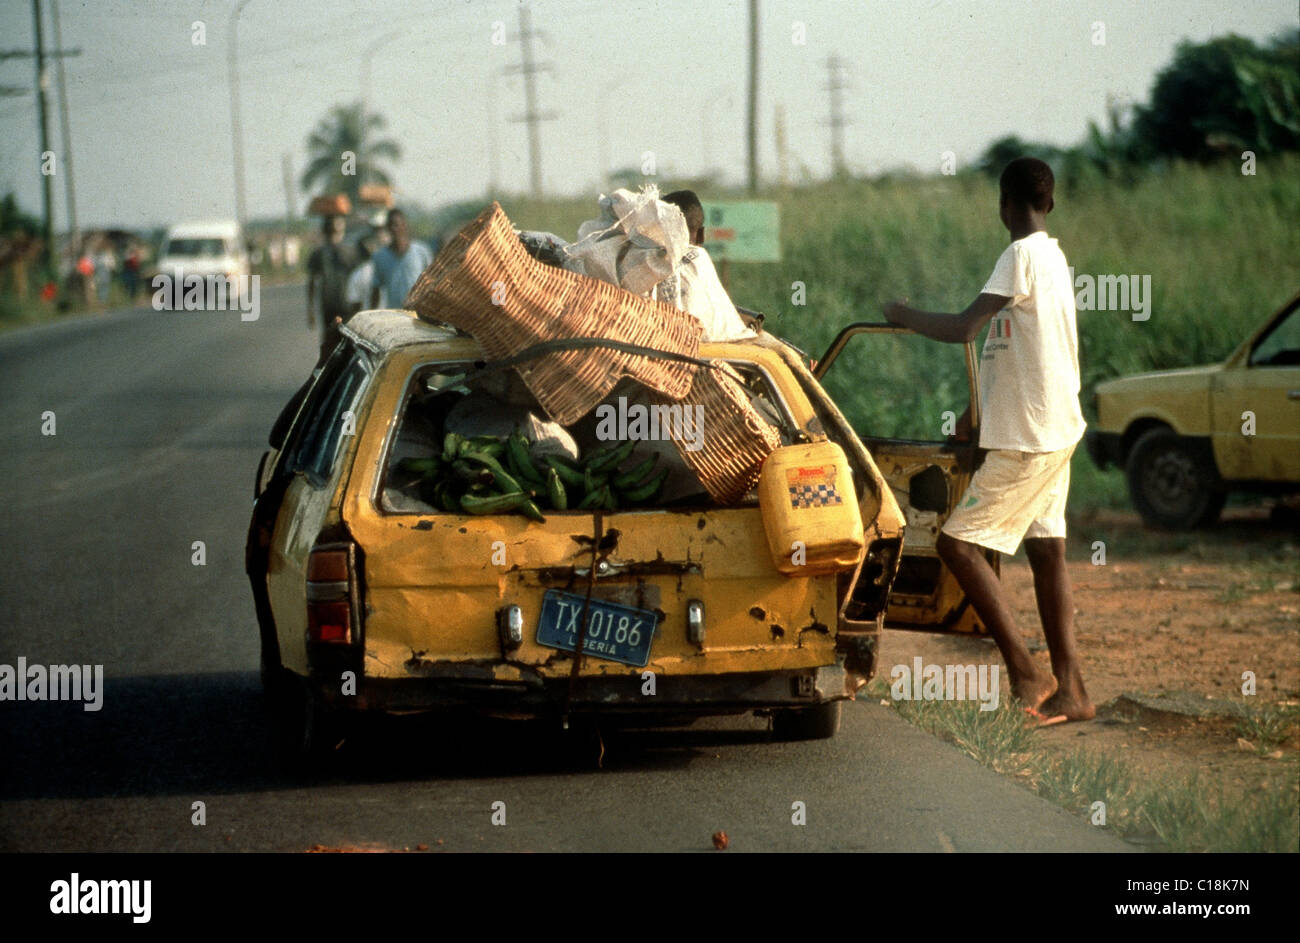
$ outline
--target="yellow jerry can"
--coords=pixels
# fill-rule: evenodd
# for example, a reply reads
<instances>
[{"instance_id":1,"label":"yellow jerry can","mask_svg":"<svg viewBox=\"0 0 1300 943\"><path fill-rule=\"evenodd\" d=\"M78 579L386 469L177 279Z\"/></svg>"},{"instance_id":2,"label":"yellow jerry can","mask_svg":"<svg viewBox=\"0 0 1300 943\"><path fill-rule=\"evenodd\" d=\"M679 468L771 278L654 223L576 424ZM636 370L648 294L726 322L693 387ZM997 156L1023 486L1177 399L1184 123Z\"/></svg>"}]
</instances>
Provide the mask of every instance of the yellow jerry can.
<instances>
[{"instance_id":1,"label":"yellow jerry can","mask_svg":"<svg viewBox=\"0 0 1300 943\"><path fill-rule=\"evenodd\" d=\"M855 566L863 549L864 530L847 458L840 445L828 440L776 448L767 458L762 468L758 489L761 512L773 563L780 572L790 575L810 575L830 573Z\"/></svg>"}]
</instances>

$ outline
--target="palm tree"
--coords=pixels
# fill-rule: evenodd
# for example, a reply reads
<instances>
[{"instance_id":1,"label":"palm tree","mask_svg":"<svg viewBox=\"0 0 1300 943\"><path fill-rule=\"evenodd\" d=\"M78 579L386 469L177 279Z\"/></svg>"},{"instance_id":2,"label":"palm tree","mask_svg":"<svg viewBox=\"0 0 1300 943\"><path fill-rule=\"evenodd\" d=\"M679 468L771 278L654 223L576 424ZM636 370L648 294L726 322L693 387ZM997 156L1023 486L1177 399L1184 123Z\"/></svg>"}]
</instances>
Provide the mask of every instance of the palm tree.
<instances>
[{"instance_id":1,"label":"palm tree","mask_svg":"<svg viewBox=\"0 0 1300 943\"><path fill-rule=\"evenodd\" d=\"M361 101L350 104L334 106L310 134L307 141L309 156L308 164L301 178L301 188L309 192L318 187L322 193L345 193L355 205L358 201L360 187L365 184L391 185L389 173L375 162L380 159L395 161L400 160L401 148L392 138L375 139L374 135L386 128L386 122L378 113L366 111ZM348 152L356 156L350 166L344 160Z\"/></svg>"}]
</instances>

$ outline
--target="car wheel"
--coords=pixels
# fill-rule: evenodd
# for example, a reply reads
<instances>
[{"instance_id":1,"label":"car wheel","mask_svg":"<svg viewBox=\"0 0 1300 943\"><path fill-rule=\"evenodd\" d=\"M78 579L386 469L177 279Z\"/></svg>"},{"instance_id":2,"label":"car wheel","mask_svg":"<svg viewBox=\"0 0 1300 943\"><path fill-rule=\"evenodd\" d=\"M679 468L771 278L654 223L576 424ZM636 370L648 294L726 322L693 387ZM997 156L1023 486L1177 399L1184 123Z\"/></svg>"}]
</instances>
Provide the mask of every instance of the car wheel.
<instances>
[{"instance_id":1,"label":"car wheel","mask_svg":"<svg viewBox=\"0 0 1300 943\"><path fill-rule=\"evenodd\" d=\"M1126 465L1126 474L1132 503L1148 525L1170 529L1187 529L1209 525L1217 519L1226 498L1226 493L1206 445L1178 435L1168 428L1158 428L1142 433L1131 450Z\"/></svg>"},{"instance_id":2,"label":"car wheel","mask_svg":"<svg viewBox=\"0 0 1300 943\"><path fill-rule=\"evenodd\" d=\"M833 701L815 707L776 711L773 715L773 734L779 740L794 741L828 739L833 737L839 728L841 713L841 701Z\"/></svg>"},{"instance_id":3,"label":"car wheel","mask_svg":"<svg viewBox=\"0 0 1300 943\"><path fill-rule=\"evenodd\" d=\"M275 678L266 688L272 746L278 764L287 771L302 773L312 770L331 754L342 738L342 730L337 718L320 705L303 679L288 670L281 669L270 676Z\"/></svg>"}]
</instances>

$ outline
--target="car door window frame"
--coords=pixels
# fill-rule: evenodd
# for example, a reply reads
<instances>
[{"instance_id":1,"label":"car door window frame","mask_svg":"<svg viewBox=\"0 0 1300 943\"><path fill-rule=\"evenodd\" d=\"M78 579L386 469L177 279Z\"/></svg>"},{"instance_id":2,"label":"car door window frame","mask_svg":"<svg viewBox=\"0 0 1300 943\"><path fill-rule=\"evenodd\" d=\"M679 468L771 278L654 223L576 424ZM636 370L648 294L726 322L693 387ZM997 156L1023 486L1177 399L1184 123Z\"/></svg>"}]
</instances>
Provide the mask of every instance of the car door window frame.
<instances>
[{"instance_id":1,"label":"car door window frame","mask_svg":"<svg viewBox=\"0 0 1300 943\"><path fill-rule=\"evenodd\" d=\"M924 336L906 327L886 322L856 322L843 328L831 343L812 371L819 383L853 338L860 334L890 334ZM979 389L979 357L973 340L963 345L967 371L968 395L971 422L970 443L978 443L981 416ZM917 445L936 445L952 449L953 443L943 439L932 440L912 439L873 435L867 430L857 432L861 438ZM958 445L968 444L961 441Z\"/></svg>"}]
</instances>

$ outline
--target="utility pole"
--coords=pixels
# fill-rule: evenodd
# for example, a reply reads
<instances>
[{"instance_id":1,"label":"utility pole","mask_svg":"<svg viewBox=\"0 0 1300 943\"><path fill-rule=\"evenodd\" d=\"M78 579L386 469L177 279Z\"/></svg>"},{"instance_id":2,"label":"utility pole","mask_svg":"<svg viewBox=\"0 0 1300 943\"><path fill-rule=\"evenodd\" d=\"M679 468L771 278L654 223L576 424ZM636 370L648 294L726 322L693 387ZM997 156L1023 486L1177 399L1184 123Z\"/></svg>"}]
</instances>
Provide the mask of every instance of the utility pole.
<instances>
[{"instance_id":1,"label":"utility pole","mask_svg":"<svg viewBox=\"0 0 1300 943\"><path fill-rule=\"evenodd\" d=\"M40 0L33 0L35 49L0 50L0 61L12 58L34 58L36 67L35 74L41 155L49 152L49 126L46 93L49 82L45 61L51 58L61 61L65 57L80 55L80 49L65 50L61 48L45 51L43 41L43 25ZM41 264L49 268L55 258L53 229L52 206L53 202L50 175L42 174L43 224L42 230L44 245ZM6 96L18 93L20 89L2 86L0 93ZM67 145L65 131L65 150Z\"/></svg>"},{"instance_id":2,"label":"utility pole","mask_svg":"<svg viewBox=\"0 0 1300 943\"><path fill-rule=\"evenodd\" d=\"M45 55L43 45L43 33L40 0L32 0L35 30L35 55L40 143L42 156L49 151L48 124L46 93L48 82L48 76L45 70ZM47 270L51 268L54 258L54 240L52 210L52 184L50 175L42 172L43 228L44 246L42 254L42 261Z\"/></svg>"},{"instance_id":3,"label":"utility pole","mask_svg":"<svg viewBox=\"0 0 1300 943\"><path fill-rule=\"evenodd\" d=\"M749 43L749 73L747 119L747 161L748 189L751 194L757 190L759 176L757 150L758 90L759 59L758 16L758 0L750 0L749 8L750 20Z\"/></svg>"},{"instance_id":4,"label":"utility pole","mask_svg":"<svg viewBox=\"0 0 1300 943\"><path fill-rule=\"evenodd\" d=\"M289 268L288 251L292 221L295 215L295 191L293 182L292 157L288 151L282 154L282 182L285 193L286 209L284 223L284 235L282 241L282 248L281 263L284 268Z\"/></svg>"},{"instance_id":5,"label":"utility pole","mask_svg":"<svg viewBox=\"0 0 1300 943\"><path fill-rule=\"evenodd\" d=\"M843 116L843 102L842 91L849 86L842 75L846 64L838 55L831 55L825 62L828 72L828 82L823 88L830 93L830 115L826 123L831 129L831 162L832 178L837 179L843 177L846 172L843 147L843 127L850 122Z\"/></svg>"},{"instance_id":6,"label":"utility pole","mask_svg":"<svg viewBox=\"0 0 1300 943\"><path fill-rule=\"evenodd\" d=\"M402 33L397 30L383 35L363 51L360 83L363 120L369 113L371 81L371 64L373 56L385 45L401 37Z\"/></svg>"},{"instance_id":7,"label":"utility pole","mask_svg":"<svg viewBox=\"0 0 1300 943\"><path fill-rule=\"evenodd\" d=\"M239 15L250 0L240 0L232 12L229 31L228 75L229 79L232 143L236 198L236 214L241 232L241 239L247 239L246 230L245 184L241 119L240 115L239 88L237 64L237 28Z\"/></svg>"},{"instance_id":8,"label":"utility pole","mask_svg":"<svg viewBox=\"0 0 1300 943\"><path fill-rule=\"evenodd\" d=\"M600 136L601 140L600 157L601 163L598 177L599 185L603 188L611 188L613 165L611 133L609 115L613 93L630 82L633 77L624 75L605 85L600 108Z\"/></svg>"},{"instance_id":9,"label":"utility pole","mask_svg":"<svg viewBox=\"0 0 1300 943\"><path fill-rule=\"evenodd\" d=\"M495 70L490 70L487 81L488 103L488 166L489 170L488 197L494 201L499 192L499 144L498 135L499 113L497 98L497 84L500 74Z\"/></svg>"},{"instance_id":10,"label":"utility pole","mask_svg":"<svg viewBox=\"0 0 1300 943\"><path fill-rule=\"evenodd\" d=\"M719 109L732 109L735 98L734 85L723 85L711 91L701 98L701 120L703 169L702 174L707 176L714 168L714 157L712 142L719 121L714 119Z\"/></svg>"},{"instance_id":11,"label":"utility pole","mask_svg":"<svg viewBox=\"0 0 1300 943\"><path fill-rule=\"evenodd\" d=\"M516 122L527 121L530 156L530 179L532 194L536 197L542 196L542 177L539 122L556 118L556 112L539 112L537 108L537 95L534 75L540 71L554 70L550 63L537 63L534 58L532 40L537 34L531 28L531 15L527 3L521 3L519 7L521 56L522 63L507 67L506 73L522 73L524 81L526 110L524 114L511 119Z\"/></svg>"},{"instance_id":12,"label":"utility pole","mask_svg":"<svg viewBox=\"0 0 1300 943\"><path fill-rule=\"evenodd\" d=\"M64 176L65 192L69 220L71 247L74 255L80 251L80 234L76 209L70 124L67 100L65 71L63 61L66 56L60 55L57 59L57 84L60 115L60 132L63 151L62 171ZM62 50L61 27L58 0L51 0L51 7L56 49Z\"/></svg>"},{"instance_id":13,"label":"utility pole","mask_svg":"<svg viewBox=\"0 0 1300 943\"><path fill-rule=\"evenodd\" d=\"M779 178L779 185L783 191L789 186L788 153L784 106L779 103L774 106L774 137L778 158Z\"/></svg>"}]
</instances>

